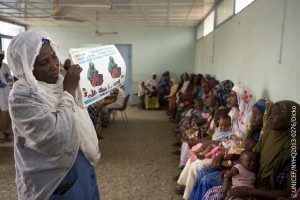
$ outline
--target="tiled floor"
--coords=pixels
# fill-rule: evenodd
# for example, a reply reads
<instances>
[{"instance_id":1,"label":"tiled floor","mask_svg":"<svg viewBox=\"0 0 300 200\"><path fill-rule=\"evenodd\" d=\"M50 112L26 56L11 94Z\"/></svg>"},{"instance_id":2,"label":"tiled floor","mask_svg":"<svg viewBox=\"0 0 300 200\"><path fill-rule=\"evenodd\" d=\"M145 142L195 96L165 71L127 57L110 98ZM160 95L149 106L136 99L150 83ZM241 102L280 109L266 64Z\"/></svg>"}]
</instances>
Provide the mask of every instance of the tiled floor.
<instances>
[{"instance_id":1,"label":"tiled floor","mask_svg":"<svg viewBox=\"0 0 300 200\"><path fill-rule=\"evenodd\" d=\"M176 183L171 179L179 173L178 165L179 157L171 154L171 152L177 149L171 145L175 140L173 133L174 124L170 123L164 111L150 111L140 110L135 107L127 107L127 113L129 121L127 129L124 128L121 115L118 113L116 121L108 128L102 130L102 136L105 138L99 142L102 157L96 168L97 172L98 184L101 195L101 200L178 200L182 198L174 193ZM15 176L13 154L13 142L0 144L0 199L7 200L17 199L16 190L14 179Z\"/></svg>"}]
</instances>

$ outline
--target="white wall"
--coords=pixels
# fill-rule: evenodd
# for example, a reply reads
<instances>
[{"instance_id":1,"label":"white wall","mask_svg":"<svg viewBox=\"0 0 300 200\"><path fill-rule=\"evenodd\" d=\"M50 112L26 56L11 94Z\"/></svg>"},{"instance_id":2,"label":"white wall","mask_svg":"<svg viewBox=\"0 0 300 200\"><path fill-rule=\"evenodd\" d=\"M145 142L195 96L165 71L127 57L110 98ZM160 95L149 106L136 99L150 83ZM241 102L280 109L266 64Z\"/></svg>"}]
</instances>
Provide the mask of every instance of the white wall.
<instances>
[{"instance_id":1,"label":"white wall","mask_svg":"<svg viewBox=\"0 0 300 200\"><path fill-rule=\"evenodd\" d=\"M149 78L152 72L156 72L159 76L168 69L170 71L172 76L178 79L181 73L185 71L193 73L194 67L196 40L195 28L159 27L111 27L110 29L102 27L102 31L119 31L118 35L95 37L90 34L95 30L93 28L75 27L29 27L29 30L36 29L45 30L60 47L61 57L62 62L67 58L69 49L98 44L106 45L107 44L132 44L132 83L133 93L136 92L138 82Z\"/></svg>"},{"instance_id":2,"label":"white wall","mask_svg":"<svg viewBox=\"0 0 300 200\"><path fill-rule=\"evenodd\" d=\"M284 32L282 62L279 64L280 56L280 49L282 29L284 0L257 0L238 14L223 24L212 33L205 37L197 41L195 61L195 72L214 74L219 80L230 79L235 83L242 83L252 89L258 98L267 97L274 101L289 99L300 103L300 94L299 90L300 84L300 64L299 60L300 56L300 0L288 0L286 20Z\"/></svg>"}]
</instances>

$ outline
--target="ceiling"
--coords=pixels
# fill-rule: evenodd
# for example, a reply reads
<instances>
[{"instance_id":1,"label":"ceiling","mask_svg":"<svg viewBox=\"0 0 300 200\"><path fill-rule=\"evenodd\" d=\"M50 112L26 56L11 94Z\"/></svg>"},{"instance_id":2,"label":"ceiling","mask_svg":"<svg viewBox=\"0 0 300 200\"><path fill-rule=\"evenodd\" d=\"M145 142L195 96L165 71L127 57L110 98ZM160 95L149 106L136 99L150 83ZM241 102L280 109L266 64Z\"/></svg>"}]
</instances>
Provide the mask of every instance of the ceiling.
<instances>
[{"instance_id":1,"label":"ceiling","mask_svg":"<svg viewBox=\"0 0 300 200\"><path fill-rule=\"evenodd\" d=\"M93 26L98 23L109 26L169 26L192 27L196 27L212 9L219 0L5 0L0 2L0 19L25 25L54 26ZM95 20L98 16L99 21Z\"/></svg>"}]
</instances>

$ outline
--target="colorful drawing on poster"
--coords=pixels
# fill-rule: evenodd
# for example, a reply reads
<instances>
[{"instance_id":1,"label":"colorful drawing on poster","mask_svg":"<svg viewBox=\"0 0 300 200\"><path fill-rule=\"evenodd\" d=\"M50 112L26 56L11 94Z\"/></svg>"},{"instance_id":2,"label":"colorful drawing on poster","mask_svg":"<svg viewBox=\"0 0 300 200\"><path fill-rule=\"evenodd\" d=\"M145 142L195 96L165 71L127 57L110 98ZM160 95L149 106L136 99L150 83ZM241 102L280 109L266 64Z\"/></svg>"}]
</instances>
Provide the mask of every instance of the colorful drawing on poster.
<instances>
[{"instance_id":1,"label":"colorful drawing on poster","mask_svg":"<svg viewBox=\"0 0 300 200\"><path fill-rule=\"evenodd\" d=\"M124 83L126 75L126 65L121 55L117 49L114 45L109 45L100 47L85 49L70 49L70 56L74 64L79 64L83 70L82 69L79 85L80 90L78 90L80 94L79 97L79 102L82 107L86 107L91 104L96 102L106 97L110 92L113 88L120 87L125 84Z\"/></svg>"}]
</instances>

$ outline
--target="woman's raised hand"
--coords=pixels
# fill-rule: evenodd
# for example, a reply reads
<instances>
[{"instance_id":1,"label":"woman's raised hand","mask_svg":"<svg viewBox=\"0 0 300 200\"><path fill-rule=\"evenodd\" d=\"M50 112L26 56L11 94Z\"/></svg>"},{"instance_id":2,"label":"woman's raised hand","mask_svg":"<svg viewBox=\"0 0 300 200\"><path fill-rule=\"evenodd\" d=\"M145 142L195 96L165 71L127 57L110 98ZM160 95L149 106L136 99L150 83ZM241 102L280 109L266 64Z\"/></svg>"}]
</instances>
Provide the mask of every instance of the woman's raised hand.
<instances>
[{"instance_id":1,"label":"woman's raised hand","mask_svg":"<svg viewBox=\"0 0 300 200\"><path fill-rule=\"evenodd\" d=\"M98 103L97 108L99 108L99 112L101 108L114 102L118 99L117 98L119 91L117 88L114 88L110 93L110 95L106 97Z\"/></svg>"},{"instance_id":2,"label":"woman's raised hand","mask_svg":"<svg viewBox=\"0 0 300 200\"><path fill-rule=\"evenodd\" d=\"M81 74L82 68L78 65L71 65L68 70L65 76L63 83L63 89L69 93L73 96L75 96L75 92L79 84L80 76L80 72Z\"/></svg>"}]
</instances>

